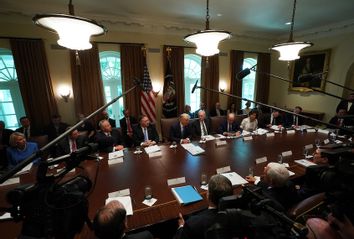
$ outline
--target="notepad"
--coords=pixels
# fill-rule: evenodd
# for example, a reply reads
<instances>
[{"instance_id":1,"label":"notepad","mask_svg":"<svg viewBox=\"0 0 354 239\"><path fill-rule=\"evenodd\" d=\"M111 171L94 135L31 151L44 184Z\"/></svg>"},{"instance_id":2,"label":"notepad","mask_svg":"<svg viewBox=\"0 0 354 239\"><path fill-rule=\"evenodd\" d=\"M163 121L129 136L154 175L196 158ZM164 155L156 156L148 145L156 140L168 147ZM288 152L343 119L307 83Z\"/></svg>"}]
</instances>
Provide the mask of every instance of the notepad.
<instances>
[{"instance_id":1,"label":"notepad","mask_svg":"<svg viewBox=\"0 0 354 239\"><path fill-rule=\"evenodd\" d=\"M234 172L229 172L227 173L223 173L222 175L228 178L232 184L232 186L238 185L247 184L248 182L238 174Z\"/></svg>"},{"instance_id":2,"label":"notepad","mask_svg":"<svg viewBox=\"0 0 354 239\"><path fill-rule=\"evenodd\" d=\"M191 143L186 143L188 144L181 144L181 146L191 154L193 155L197 155L205 152L205 150L200 147L195 145Z\"/></svg>"},{"instance_id":3,"label":"notepad","mask_svg":"<svg viewBox=\"0 0 354 239\"><path fill-rule=\"evenodd\" d=\"M305 167L313 166L316 165L316 164L312 162L305 159L302 159L298 160L294 160L294 162L301 165Z\"/></svg>"},{"instance_id":4,"label":"notepad","mask_svg":"<svg viewBox=\"0 0 354 239\"><path fill-rule=\"evenodd\" d=\"M203 200L203 199L197 191L190 185L185 185L187 186L175 187L171 189L178 202L182 205L184 205L199 201Z\"/></svg>"}]
</instances>

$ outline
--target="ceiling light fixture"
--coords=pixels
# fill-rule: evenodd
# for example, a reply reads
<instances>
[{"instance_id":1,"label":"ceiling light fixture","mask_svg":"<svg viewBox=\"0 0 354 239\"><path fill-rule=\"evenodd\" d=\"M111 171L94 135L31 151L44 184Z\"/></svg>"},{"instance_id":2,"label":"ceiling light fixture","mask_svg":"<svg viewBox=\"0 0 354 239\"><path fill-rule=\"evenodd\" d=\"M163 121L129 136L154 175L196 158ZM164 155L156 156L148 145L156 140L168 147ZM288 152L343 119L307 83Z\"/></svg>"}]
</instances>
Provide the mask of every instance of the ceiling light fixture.
<instances>
[{"instance_id":1,"label":"ceiling light fixture","mask_svg":"<svg viewBox=\"0 0 354 239\"><path fill-rule=\"evenodd\" d=\"M287 42L274 45L273 45L271 49L278 51L280 54L279 60L286 61L290 61L295 60L300 58L298 54L303 49L307 47L309 47L313 45L313 43L309 42L295 42L293 39L293 35L294 21L296 6L296 0L294 0L292 16L290 32L289 39Z\"/></svg>"},{"instance_id":2,"label":"ceiling light fixture","mask_svg":"<svg viewBox=\"0 0 354 239\"><path fill-rule=\"evenodd\" d=\"M192 34L190 34L184 37L185 41L193 43L197 45L196 53L203 56L211 56L219 53L218 45L220 41L224 40L231 37L231 33L227 31L221 30L210 30L209 25L209 18L210 20L209 11L209 0L207 0L206 15L206 25L205 30L202 30Z\"/></svg>"},{"instance_id":3,"label":"ceiling light fixture","mask_svg":"<svg viewBox=\"0 0 354 239\"><path fill-rule=\"evenodd\" d=\"M86 50L92 48L92 44L90 42L90 37L104 34L107 31L104 26L100 25L96 21L74 15L74 7L72 4L72 0L68 3L69 11L70 15L62 14L38 14L33 17L33 22L37 25L45 28L51 31L55 32L59 35L59 39L57 42L59 45L67 48L73 50Z\"/></svg>"}]
</instances>

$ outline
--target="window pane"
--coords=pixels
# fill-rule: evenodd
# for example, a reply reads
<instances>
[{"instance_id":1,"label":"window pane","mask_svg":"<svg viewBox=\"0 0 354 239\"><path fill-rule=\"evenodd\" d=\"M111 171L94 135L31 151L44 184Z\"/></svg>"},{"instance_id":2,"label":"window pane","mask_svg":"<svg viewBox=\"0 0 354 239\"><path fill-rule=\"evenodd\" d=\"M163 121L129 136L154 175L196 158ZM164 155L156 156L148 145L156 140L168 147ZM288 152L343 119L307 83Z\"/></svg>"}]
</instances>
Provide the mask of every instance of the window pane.
<instances>
[{"instance_id":1,"label":"window pane","mask_svg":"<svg viewBox=\"0 0 354 239\"><path fill-rule=\"evenodd\" d=\"M243 77L242 86L242 98L245 98L250 100L254 100L255 98L255 80L256 74L254 71L250 71L252 72L244 78ZM250 68L256 64L257 64L257 60L253 58L245 58L243 64L243 69ZM246 101L242 101L242 103L241 108L245 108L245 105ZM255 107L254 106L253 102L251 105L251 108Z\"/></svg>"},{"instance_id":2,"label":"window pane","mask_svg":"<svg viewBox=\"0 0 354 239\"><path fill-rule=\"evenodd\" d=\"M6 114L15 114L15 112L12 102L8 103L1 103L0 106L1 107L3 112Z\"/></svg>"},{"instance_id":3,"label":"window pane","mask_svg":"<svg viewBox=\"0 0 354 239\"><path fill-rule=\"evenodd\" d=\"M191 111L193 112L199 109L200 103L200 90L196 90L192 95L191 91L196 81L199 80L199 84L200 84L201 76L201 57L195 54L186 54L184 58L184 70L185 92L185 103L191 106Z\"/></svg>"}]
</instances>

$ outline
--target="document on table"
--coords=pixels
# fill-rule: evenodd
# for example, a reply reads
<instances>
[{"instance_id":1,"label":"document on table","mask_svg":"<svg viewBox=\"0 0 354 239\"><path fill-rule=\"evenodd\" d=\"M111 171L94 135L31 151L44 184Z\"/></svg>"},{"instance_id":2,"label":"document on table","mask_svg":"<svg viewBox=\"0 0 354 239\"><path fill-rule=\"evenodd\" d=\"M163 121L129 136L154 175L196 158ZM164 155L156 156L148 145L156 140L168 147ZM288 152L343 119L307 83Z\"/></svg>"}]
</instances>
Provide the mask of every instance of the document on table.
<instances>
[{"instance_id":1,"label":"document on table","mask_svg":"<svg viewBox=\"0 0 354 239\"><path fill-rule=\"evenodd\" d=\"M313 166L316 165L316 164L308 160L304 159L299 159L301 160L294 160L294 162L301 165L305 167Z\"/></svg>"},{"instance_id":2,"label":"document on table","mask_svg":"<svg viewBox=\"0 0 354 239\"><path fill-rule=\"evenodd\" d=\"M124 150L118 150L120 151L115 151L108 154L108 159L111 160L109 159L114 159L119 158L124 156L123 151Z\"/></svg>"},{"instance_id":3,"label":"document on table","mask_svg":"<svg viewBox=\"0 0 354 239\"><path fill-rule=\"evenodd\" d=\"M232 185L233 186L238 185L247 184L248 182L238 174L234 172L230 172L226 173L222 173L222 175L226 177L231 181Z\"/></svg>"},{"instance_id":4,"label":"document on table","mask_svg":"<svg viewBox=\"0 0 354 239\"><path fill-rule=\"evenodd\" d=\"M161 150L159 146L158 145L154 145L152 146L146 147L145 150L146 153L149 154L160 151Z\"/></svg>"},{"instance_id":5,"label":"document on table","mask_svg":"<svg viewBox=\"0 0 354 239\"><path fill-rule=\"evenodd\" d=\"M129 196L124 196L120 197L115 197L107 198L105 202L105 204L107 204L112 201L116 200L122 203L125 209L126 209L127 215L133 215L132 202L131 197Z\"/></svg>"},{"instance_id":6,"label":"document on table","mask_svg":"<svg viewBox=\"0 0 354 239\"><path fill-rule=\"evenodd\" d=\"M181 144L181 146L191 154L193 155L197 155L205 152L205 150L200 147L195 145L191 143L186 143L188 144Z\"/></svg>"},{"instance_id":7,"label":"document on table","mask_svg":"<svg viewBox=\"0 0 354 239\"><path fill-rule=\"evenodd\" d=\"M17 176L28 173L31 168L33 164L34 163L31 163L29 164L22 169L13 176Z\"/></svg>"}]
</instances>

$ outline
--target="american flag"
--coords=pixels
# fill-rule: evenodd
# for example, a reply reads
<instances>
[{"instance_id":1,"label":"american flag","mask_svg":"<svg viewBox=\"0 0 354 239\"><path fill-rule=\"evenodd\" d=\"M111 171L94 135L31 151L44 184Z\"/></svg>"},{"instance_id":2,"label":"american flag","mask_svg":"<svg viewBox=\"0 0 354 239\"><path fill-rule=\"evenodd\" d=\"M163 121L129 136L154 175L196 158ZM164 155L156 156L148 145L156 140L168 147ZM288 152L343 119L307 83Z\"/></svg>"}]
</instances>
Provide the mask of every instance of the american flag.
<instances>
[{"instance_id":1,"label":"american flag","mask_svg":"<svg viewBox=\"0 0 354 239\"><path fill-rule=\"evenodd\" d=\"M151 122L155 122L156 121L156 117L155 100L152 90L153 90L152 85L147 66L146 61L144 64L144 73L142 85L141 98L141 110L142 114L147 116Z\"/></svg>"}]
</instances>

